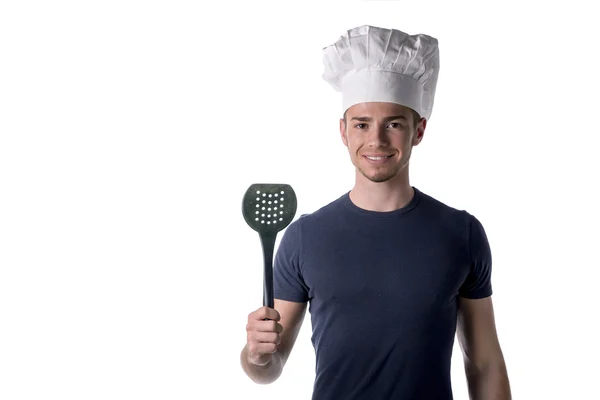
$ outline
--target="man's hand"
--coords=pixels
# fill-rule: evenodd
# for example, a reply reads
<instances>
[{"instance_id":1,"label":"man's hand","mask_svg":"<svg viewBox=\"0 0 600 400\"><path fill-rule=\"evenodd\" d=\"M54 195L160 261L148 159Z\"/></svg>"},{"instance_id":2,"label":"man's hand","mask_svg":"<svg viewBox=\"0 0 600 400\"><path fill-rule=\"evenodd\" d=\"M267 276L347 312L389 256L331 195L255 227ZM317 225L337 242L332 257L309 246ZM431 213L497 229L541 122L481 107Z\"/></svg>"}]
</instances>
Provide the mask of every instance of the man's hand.
<instances>
[{"instance_id":1,"label":"man's hand","mask_svg":"<svg viewBox=\"0 0 600 400\"><path fill-rule=\"evenodd\" d=\"M275 309L264 306L248 314L248 323L246 327L247 337L248 363L260 366L267 365L271 360L274 352L276 352L281 341L281 334L284 328L278 322L280 319L280 315Z\"/></svg>"}]
</instances>

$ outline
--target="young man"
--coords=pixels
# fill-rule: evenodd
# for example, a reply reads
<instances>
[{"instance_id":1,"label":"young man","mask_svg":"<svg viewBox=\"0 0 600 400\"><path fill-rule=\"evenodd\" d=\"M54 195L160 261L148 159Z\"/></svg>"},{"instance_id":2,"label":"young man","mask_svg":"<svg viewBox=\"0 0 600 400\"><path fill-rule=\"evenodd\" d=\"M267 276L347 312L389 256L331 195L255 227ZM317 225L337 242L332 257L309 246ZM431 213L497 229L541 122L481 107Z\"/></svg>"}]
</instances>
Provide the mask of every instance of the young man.
<instances>
[{"instance_id":1,"label":"young man","mask_svg":"<svg viewBox=\"0 0 600 400\"><path fill-rule=\"evenodd\" d=\"M452 208L411 186L409 179L409 163L412 147L421 143L432 109L439 68L439 53L436 39L426 35L409 35L397 30L362 26L350 30L334 44L324 49L325 80L343 95L344 116L340 121L340 133L356 171L355 185L352 190L313 213L305 214L288 226L282 238L274 262L275 309L261 307L248 315L247 342L241 353L242 368L254 382L268 384L279 377L294 345L309 303L313 333L312 340L316 353L316 376L313 392L313 400L395 399L410 400L449 400L453 398L450 379L451 356L456 332L464 357L465 369L471 400L509 400L511 396L505 363L496 332L491 296L491 251L482 223L466 211Z\"/></svg>"}]
</instances>

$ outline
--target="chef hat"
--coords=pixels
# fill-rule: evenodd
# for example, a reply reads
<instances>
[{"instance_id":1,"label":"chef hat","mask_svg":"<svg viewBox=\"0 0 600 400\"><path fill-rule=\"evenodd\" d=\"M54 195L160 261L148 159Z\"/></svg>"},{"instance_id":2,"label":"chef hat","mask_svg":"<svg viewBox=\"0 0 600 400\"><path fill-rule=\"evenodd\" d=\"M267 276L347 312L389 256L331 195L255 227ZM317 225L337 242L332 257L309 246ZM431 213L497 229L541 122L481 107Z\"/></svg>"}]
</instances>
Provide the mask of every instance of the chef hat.
<instances>
[{"instance_id":1,"label":"chef hat","mask_svg":"<svg viewBox=\"0 0 600 400\"><path fill-rule=\"evenodd\" d=\"M392 102L411 108L421 116L429 120L432 111L439 69L439 52L437 39L424 34L411 35L395 29L387 29L366 25L347 30L334 44L323 49L324 72L322 77L337 91L341 92L344 112L353 105L364 102Z\"/></svg>"}]
</instances>

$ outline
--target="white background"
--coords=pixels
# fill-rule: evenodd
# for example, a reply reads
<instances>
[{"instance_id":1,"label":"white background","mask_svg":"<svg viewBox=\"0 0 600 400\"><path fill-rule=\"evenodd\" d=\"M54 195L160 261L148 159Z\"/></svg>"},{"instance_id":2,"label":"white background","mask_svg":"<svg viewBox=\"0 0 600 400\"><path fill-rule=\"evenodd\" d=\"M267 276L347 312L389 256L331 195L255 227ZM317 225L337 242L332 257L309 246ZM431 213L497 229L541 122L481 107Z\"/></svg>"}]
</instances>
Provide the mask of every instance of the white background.
<instances>
[{"instance_id":1,"label":"white background","mask_svg":"<svg viewBox=\"0 0 600 400\"><path fill-rule=\"evenodd\" d=\"M293 185L299 201L297 214L312 212L351 188L355 173L338 134L341 100L322 79L321 49L354 26L370 24L432 35L440 41L441 69L433 113L423 141L413 152L410 183L449 205L474 213L484 224L493 250L496 321L515 399L600 399L598 304L598 146L598 26L591 7L579 2L382 1L307 2L123 1L2 2L0 16L0 399L261 399L265 398L310 399L315 365L308 314L282 378L268 386L253 384L239 368L239 353L246 341L246 315L262 305L262 256L259 239L242 218L241 201L246 188L254 182L281 182ZM456 399L468 399L460 351L456 343L451 375Z\"/></svg>"}]
</instances>

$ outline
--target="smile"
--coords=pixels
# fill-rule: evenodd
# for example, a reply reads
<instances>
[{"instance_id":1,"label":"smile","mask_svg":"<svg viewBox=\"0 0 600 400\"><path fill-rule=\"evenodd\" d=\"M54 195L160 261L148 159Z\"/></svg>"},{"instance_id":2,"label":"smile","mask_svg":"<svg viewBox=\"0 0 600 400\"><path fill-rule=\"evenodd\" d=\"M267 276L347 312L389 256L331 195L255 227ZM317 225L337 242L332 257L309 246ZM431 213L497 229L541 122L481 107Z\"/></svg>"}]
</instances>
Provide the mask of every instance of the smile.
<instances>
[{"instance_id":1,"label":"smile","mask_svg":"<svg viewBox=\"0 0 600 400\"><path fill-rule=\"evenodd\" d=\"M391 155L389 156L365 156L366 158L374 161L386 159L391 157Z\"/></svg>"}]
</instances>

